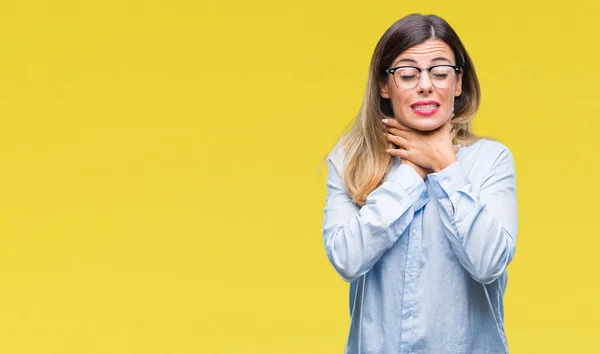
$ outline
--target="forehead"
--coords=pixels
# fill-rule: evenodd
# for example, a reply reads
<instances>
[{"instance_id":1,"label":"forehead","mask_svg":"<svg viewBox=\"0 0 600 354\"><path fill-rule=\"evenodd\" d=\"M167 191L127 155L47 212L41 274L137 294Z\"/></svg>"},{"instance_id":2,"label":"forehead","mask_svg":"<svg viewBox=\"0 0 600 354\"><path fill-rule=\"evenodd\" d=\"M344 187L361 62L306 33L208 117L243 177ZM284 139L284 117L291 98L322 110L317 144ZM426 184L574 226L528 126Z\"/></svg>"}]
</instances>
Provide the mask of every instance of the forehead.
<instances>
[{"instance_id":1,"label":"forehead","mask_svg":"<svg viewBox=\"0 0 600 354\"><path fill-rule=\"evenodd\" d=\"M394 64L403 59L411 59L421 63L427 64L435 58L446 58L452 63L454 63L454 54L451 48L444 42L440 40L435 39L429 40L410 48L401 53L394 61Z\"/></svg>"}]
</instances>

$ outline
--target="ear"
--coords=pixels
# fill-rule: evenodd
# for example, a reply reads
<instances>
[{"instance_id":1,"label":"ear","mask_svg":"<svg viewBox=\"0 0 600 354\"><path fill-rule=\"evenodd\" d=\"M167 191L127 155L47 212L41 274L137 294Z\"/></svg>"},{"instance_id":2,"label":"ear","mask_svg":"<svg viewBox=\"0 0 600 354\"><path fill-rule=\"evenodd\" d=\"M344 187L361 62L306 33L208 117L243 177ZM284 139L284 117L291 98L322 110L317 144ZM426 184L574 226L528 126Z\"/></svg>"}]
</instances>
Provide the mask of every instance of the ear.
<instances>
[{"instance_id":1,"label":"ear","mask_svg":"<svg viewBox=\"0 0 600 354\"><path fill-rule=\"evenodd\" d=\"M458 74L456 83L455 96L456 97L460 96L462 92L462 81L463 71L461 70Z\"/></svg>"},{"instance_id":2,"label":"ear","mask_svg":"<svg viewBox=\"0 0 600 354\"><path fill-rule=\"evenodd\" d=\"M387 82L382 81L379 85L380 93L381 97L386 98L384 99L389 99L390 97L388 89L388 85Z\"/></svg>"}]
</instances>

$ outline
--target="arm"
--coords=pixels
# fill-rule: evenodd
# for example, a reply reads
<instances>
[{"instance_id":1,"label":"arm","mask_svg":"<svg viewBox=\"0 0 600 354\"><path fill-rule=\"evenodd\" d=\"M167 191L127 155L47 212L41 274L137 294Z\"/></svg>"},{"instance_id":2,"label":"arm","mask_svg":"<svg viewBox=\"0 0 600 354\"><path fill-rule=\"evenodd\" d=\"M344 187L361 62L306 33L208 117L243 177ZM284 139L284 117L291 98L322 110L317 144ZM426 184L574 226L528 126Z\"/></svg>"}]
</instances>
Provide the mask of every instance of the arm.
<instances>
[{"instance_id":1,"label":"arm","mask_svg":"<svg viewBox=\"0 0 600 354\"><path fill-rule=\"evenodd\" d=\"M347 193L340 171L342 171L341 163L336 164L330 153L328 161L327 192L322 234L328 259L342 278L347 281L353 281L363 274L369 271L378 260L395 242L412 221L414 213L425 205L427 201L427 194L425 184L417 172L408 165L400 165L397 169L390 172L386 181L369 195L364 206L360 207L351 201Z\"/></svg>"},{"instance_id":2,"label":"arm","mask_svg":"<svg viewBox=\"0 0 600 354\"><path fill-rule=\"evenodd\" d=\"M479 195L472 193L472 185L457 161L441 171L429 175L434 196L440 203L439 211L446 235L459 261L475 280L487 285L502 275L515 253L515 246L517 234L516 178L513 158L509 150L505 148L500 153L483 179Z\"/></svg>"}]
</instances>

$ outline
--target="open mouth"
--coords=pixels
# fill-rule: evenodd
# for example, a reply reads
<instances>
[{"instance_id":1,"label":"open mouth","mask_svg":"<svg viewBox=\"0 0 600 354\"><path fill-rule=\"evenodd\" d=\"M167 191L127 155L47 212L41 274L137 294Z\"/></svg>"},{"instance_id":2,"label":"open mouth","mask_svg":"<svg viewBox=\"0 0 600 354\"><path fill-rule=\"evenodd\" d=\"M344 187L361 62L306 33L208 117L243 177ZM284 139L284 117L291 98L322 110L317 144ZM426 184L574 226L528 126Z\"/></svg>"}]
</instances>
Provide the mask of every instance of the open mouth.
<instances>
[{"instance_id":1,"label":"open mouth","mask_svg":"<svg viewBox=\"0 0 600 354\"><path fill-rule=\"evenodd\" d=\"M437 102L418 102L410 106L412 110L412 111L417 114L427 116L435 114L438 110L439 110L440 106Z\"/></svg>"}]
</instances>

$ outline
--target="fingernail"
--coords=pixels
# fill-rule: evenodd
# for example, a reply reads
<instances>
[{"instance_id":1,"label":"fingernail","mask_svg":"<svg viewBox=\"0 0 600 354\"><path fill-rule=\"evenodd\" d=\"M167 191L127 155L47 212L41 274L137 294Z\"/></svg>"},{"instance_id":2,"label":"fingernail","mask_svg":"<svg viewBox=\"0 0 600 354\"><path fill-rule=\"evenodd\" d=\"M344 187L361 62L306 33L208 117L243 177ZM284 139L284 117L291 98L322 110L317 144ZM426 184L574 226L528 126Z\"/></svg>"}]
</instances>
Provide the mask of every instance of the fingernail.
<instances>
[{"instance_id":1,"label":"fingernail","mask_svg":"<svg viewBox=\"0 0 600 354\"><path fill-rule=\"evenodd\" d=\"M386 124L388 123L388 119L382 119L382 121L385 125Z\"/></svg>"}]
</instances>

